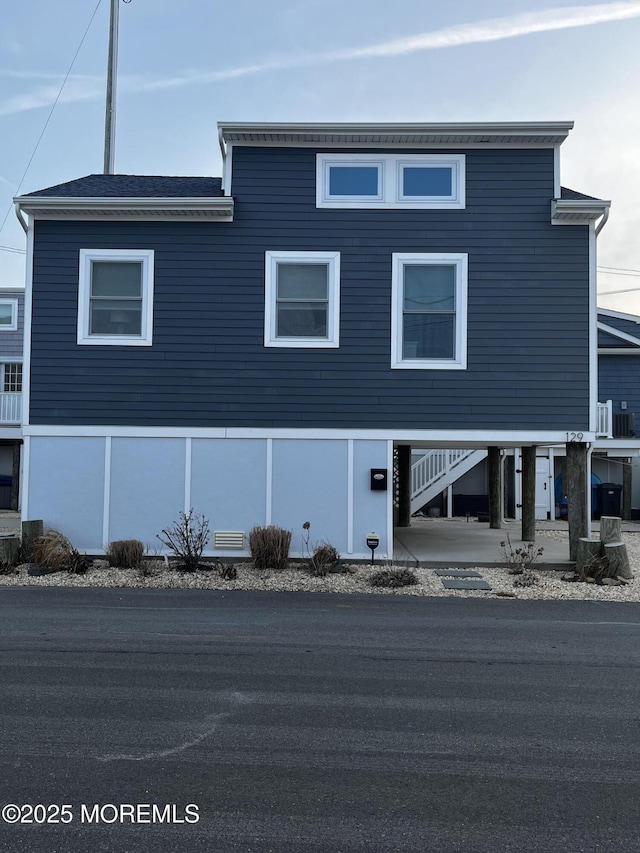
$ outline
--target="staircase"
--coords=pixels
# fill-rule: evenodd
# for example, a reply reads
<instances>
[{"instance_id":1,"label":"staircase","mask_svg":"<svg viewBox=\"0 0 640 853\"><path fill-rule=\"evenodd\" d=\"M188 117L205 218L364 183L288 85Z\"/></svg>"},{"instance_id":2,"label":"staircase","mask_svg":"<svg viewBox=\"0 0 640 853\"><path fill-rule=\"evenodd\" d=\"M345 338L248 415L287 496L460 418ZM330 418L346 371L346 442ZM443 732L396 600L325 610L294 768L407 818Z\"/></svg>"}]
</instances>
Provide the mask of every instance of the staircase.
<instances>
[{"instance_id":1,"label":"staircase","mask_svg":"<svg viewBox=\"0 0 640 853\"><path fill-rule=\"evenodd\" d=\"M487 457L487 450L439 449L435 449L428 452L411 466L411 513L415 512L466 473Z\"/></svg>"}]
</instances>

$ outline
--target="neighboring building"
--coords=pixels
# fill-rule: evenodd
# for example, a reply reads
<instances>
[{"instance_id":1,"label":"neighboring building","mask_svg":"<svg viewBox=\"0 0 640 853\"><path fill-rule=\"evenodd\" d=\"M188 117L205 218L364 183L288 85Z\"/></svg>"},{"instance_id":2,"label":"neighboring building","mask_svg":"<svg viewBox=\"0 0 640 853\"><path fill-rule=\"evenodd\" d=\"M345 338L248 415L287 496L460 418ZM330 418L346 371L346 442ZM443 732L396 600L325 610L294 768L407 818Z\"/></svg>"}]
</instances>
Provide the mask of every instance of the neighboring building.
<instances>
[{"instance_id":1,"label":"neighboring building","mask_svg":"<svg viewBox=\"0 0 640 853\"><path fill-rule=\"evenodd\" d=\"M24 287L0 286L0 509L18 509L19 491L21 432L23 344L24 328Z\"/></svg>"},{"instance_id":2,"label":"neighboring building","mask_svg":"<svg viewBox=\"0 0 640 853\"><path fill-rule=\"evenodd\" d=\"M219 125L225 165L221 179L94 175L20 197L16 205L28 231L29 381L25 396L24 518L41 518L70 536L76 547L96 552L110 540L134 537L153 544L156 533L191 506L207 515L215 532L212 554L247 554L247 532L255 525L275 523L293 530L293 552L301 551L301 525L310 521L312 537L329 540L346 556L366 557L368 532L380 534L379 557L393 554L393 450L457 448L461 457L470 452L592 442L597 432L596 301L596 222L605 220L609 204L560 187L560 146L573 124L557 123L410 125Z\"/></svg>"}]
</instances>

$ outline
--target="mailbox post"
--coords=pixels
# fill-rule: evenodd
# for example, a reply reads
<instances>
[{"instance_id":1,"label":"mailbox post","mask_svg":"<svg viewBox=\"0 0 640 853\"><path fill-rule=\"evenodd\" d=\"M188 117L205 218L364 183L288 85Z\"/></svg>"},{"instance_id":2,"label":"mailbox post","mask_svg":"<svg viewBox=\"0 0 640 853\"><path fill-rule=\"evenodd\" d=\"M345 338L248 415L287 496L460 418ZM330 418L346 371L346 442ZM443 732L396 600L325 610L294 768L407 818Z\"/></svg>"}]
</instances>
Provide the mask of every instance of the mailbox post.
<instances>
[{"instance_id":1,"label":"mailbox post","mask_svg":"<svg viewBox=\"0 0 640 853\"><path fill-rule=\"evenodd\" d=\"M378 534L374 532L367 534L366 541L367 545L371 551L371 565L375 564L374 563L374 555L375 549L379 546L380 538Z\"/></svg>"}]
</instances>

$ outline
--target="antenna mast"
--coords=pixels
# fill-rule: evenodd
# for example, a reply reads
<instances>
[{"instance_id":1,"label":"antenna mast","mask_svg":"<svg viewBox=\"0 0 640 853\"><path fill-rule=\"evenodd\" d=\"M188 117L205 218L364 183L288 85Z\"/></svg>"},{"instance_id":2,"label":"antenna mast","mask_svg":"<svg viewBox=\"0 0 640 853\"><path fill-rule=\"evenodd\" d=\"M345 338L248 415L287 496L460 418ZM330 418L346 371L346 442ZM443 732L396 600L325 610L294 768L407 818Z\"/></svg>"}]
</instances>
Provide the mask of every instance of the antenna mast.
<instances>
[{"instance_id":1,"label":"antenna mast","mask_svg":"<svg viewBox=\"0 0 640 853\"><path fill-rule=\"evenodd\" d=\"M119 0L111 0L107 78L105 128L104 165L103 174L113 174L115 162L115 136L116 114L116 94L117 72L119 12Z\"/></svg>"}]
</instances>

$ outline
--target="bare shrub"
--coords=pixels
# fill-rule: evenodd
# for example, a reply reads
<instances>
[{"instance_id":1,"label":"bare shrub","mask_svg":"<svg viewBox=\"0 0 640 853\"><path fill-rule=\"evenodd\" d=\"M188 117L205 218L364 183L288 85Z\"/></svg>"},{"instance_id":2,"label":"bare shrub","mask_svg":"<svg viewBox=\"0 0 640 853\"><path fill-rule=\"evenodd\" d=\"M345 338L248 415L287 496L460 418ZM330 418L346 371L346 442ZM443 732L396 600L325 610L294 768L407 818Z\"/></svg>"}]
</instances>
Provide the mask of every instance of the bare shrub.
<instances>
[{"instance_id":1,"label":"bare shrub","mask_svg":"<svg viewBox=\"0 0 640 853\"><path fill-rule=\"evenodd\" d=\"M418 584L418 580L414 572L407 568L397 568L395 569L383 569L373 573L367 580L373 587L396 588Z\"/></svg>"},{"instance_id":2,"label":"bare shrub","mask_svg":"<svg viewBox=\"0 0 640 853\"><path fill-rule=\"evenodd\" d=\"M117 540L109 543L107 550L107 557L109 566L126 569L136 569L140 568L143 562L145 548L141 541L133 539L127 540Z\"/></svg>"},{"instance_id":3,"label":"bare shrub","mask_svg":"<svg viewBox=\"0 0 640 853\"><path fill-rule=\"evenodd\" d=\"M0 575L9 575L17 573L17 569L12 565L5 555L0 555Z\"/></svg>"},{"instance_id":4,"label":"bare shrub","mask_svg":"<svg viewBox=\"0 0 640 853\"><path fill-rule=\"evenodd\" d=\"M323 577L334 570L340 562L340 555L336 548L328 543L323 543L315 548L309 559L309 563L310 573L316 577Z\"/></svg>"},{"instance_id":5,"label":"bare shrub","mask_svg":"<svg viewBox=\"0 0 640 853\"><path fill-rule=\"evenodd\" d=\"M258 569L273 569L282 570L287 566L292 533L274 525L264 527L256 526L249 532L249 544L254 567Z\"/></svg>"},{"instance_id":6,"label":"bare shrub","mask_svg":"<svg viewBox=\"0 0 640 853\"><path fill-rule=\"evenodd\" d=\"M538 583L538 578L531 570L526 570L516 576L513 583L514 587L524 588L533 586Z\"/></svg>"},{"instance_id":7,"label":"bare shrub","mask_svg":"<svg viewBox=\"0 0 640 853\"><path fill-rule=\"evenodd\" d=\"M530 542L521 547L515 548L512 546L508 533L507 540L500 543L504 560L509 574L519 575L526 571L530 570L539 557L543 555L544 549L541 547L536 548L535 544Z\"/></svg>"},{"instance_id":8,"label":"bare shrub","mask_svg":"<svg viewBox=\"0 0 640 853\"><path fill-rule=\"evenodd\" d=\"M221 578L225 580L232 580L237 578L237 569L235 565L231 563L224 563L220 560L216 558L215 568Z\"/></svg>"},{"instance_id":9,"label":"bare shrub","mask_svg":"<svg viewBox=\"0 0 640 853\"><path fill-rule=\"evenodd\" d=\"M68 539L58 531L51 529L35 539L31 548L32 561L37 565L52 571L63 571L71 566L72 558L72 546Z\"/></svg>"},{"instance_id":10,"label":"bare shrub","mask_svg":"<svg viewBox=\"0 0 640 853\"><path fill-rule=\"evenodd\" d=\"M72 547L70 555L69 563L66 570L71 574L75 574L79 575L84 574L89 570L89 562L85 554L82 554L76 549Z\"/></svg>"},{"instance_id":11,"label":"bare shrub","mask_svg":"<svg viewBox=\"0 0 640 853\"><path fill-rule=\"evenodd\" d=\"M199 568L202 555L208 543L209 537L209 523L205 516L191 509L188 513L180 512L178 520L172 526L165 529L156 537L181 561L178 568L183 571L194 571Z\"/></svg>"}]
</instances>

